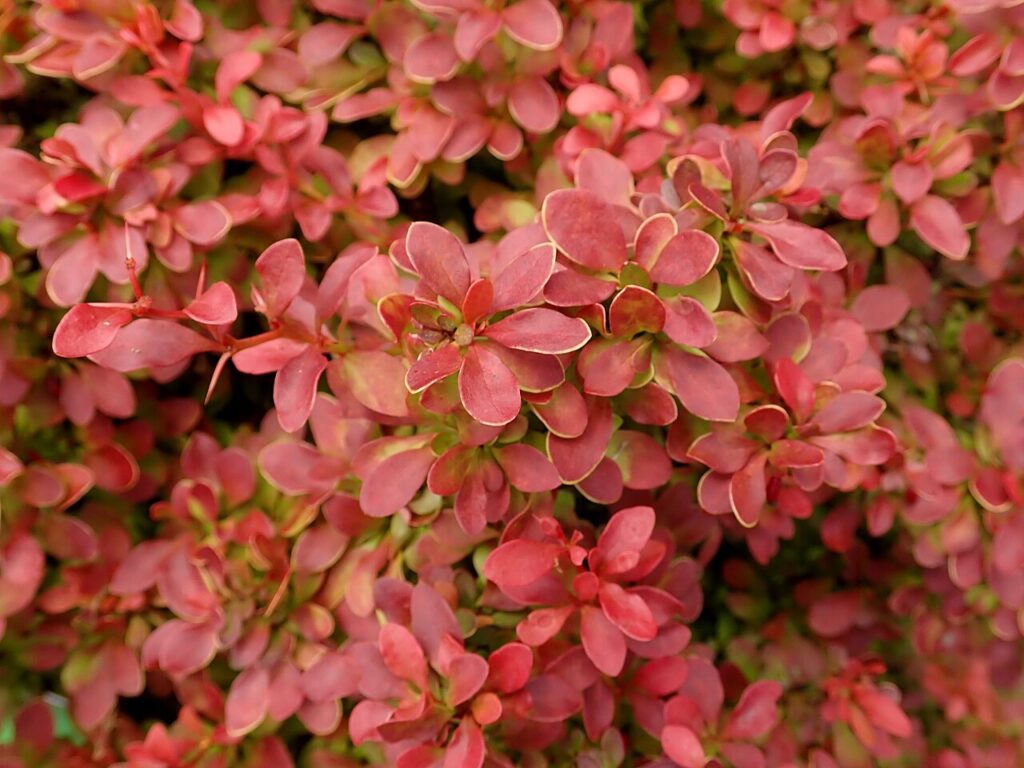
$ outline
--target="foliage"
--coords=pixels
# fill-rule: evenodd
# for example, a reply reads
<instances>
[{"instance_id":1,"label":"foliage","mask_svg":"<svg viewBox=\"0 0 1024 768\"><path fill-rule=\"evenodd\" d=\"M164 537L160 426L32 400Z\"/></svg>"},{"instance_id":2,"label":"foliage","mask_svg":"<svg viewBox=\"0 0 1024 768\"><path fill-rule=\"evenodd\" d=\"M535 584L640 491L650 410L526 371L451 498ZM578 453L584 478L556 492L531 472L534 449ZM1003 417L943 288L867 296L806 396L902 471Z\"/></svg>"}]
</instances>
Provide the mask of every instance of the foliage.
<instances>
[{"instance_id":1,"label":"foliage","mask_svg":"<svg viewBox=\"0 0 1024 768\"><path fill-rule=\"evenodd\" d=\"M20 0L0 6L0 767L503 768L1013 768L1024 764L1024 284L1024 6L999 0L636 1L464 0Z\"/></svg>"}]
</instances>

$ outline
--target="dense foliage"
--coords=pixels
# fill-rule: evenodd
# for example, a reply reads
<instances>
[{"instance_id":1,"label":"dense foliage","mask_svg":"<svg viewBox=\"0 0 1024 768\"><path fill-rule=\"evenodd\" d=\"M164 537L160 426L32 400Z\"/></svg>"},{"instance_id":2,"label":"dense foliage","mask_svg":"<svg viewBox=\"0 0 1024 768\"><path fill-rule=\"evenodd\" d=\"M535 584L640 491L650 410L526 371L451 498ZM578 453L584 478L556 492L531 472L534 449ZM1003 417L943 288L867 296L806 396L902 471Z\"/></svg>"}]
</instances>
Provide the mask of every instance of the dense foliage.
<instances>
[{"instance_id":1,"label":"dense foliage","mask_svg":"<svg viewBox=\"0 0 1024 768\"><path fill-rule=\"evenodd\" d=\"M7 0L0 9L0 756L2 768L354 768L618 768L1020 768L1024 763L1024 4L1003 0L513 0Z\"/></svg>"}]
</instances>

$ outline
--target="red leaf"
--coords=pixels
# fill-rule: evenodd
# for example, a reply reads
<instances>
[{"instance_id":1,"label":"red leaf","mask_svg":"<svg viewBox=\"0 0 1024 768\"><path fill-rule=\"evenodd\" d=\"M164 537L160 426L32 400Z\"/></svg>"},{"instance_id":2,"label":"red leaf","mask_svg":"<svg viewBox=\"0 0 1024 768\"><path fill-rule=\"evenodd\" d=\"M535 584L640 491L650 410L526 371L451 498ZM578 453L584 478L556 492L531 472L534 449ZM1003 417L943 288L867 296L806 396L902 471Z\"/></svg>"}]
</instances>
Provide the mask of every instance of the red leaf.
<instances>
[{"instance_id":1,"label":"red leaf","mask_svg":"<svg viewBox=\"0 0 1024 768\"><path fill-rule=\"evenodd\" d=\"M885 402L877 396L864 392L853 391L837 395L816 413L812 421L823 434L830 434L852 431L867 426L875 421L885 409Z\"/></svg>"},{"instance_id":2,"label":"red leaf","mask_svg":"<svg viewBox=\"0 0 1024 768\"><path fill-rule=\"evenodd\" d=\"M460 724L447 748L442 768L479 768L483 765L486 753L486 748L482 732L472 718L467 716L463 718Z\"/></svg>"},{"instance_id":3,"label":"red leaf","mask_svg":"<svg viewBox=\"0 0 1024 768\"><path fill-rule=\"evenodd\" d=\"M422 487L429 469L434 460L433 454L428 447L409 451L404 451L388 457L378 465L364 481L360 490L359 502L364 513L372 517L386 517L396 512L412 500Z\"/></svg>"},{"instance_id":4,"label":"red leaf","mask_svg":"<svg viewBox=\"0 0 1024 768\"><path fill-rule=\"evenodd\" d=\"M851 313L868 332L886 331L897 326L910 309L910 301L908 295L902 288L892 285L876 285L867 287L856 296L850 308Z\"/></svg>"},{"instance_id":5,"label":"red leaf","mask_svg":"<svg viewBox=\"0 0 1024 768\"><path fill-rule=\"evenodd\" d=\"M463 360L459 375L458 383L460 398L466 411L481 424L499 426L509 423L520 413L521 396L515 376L494 352L478 344L469 347Z\"/></svg>"},{"instance_id":6,"label":"red leaf","mask_svg":"<svg viewBox=\"0 0 1024 768\"><path fill-rule=\"evenodd\" d=\"M656 283L677 286L687 286L696 282L709 273L718 258L720 250L717 241L705 232L696 230L683 230L667 241L650 271L651 277Z\"/></svg>"},{"instance_id":7,"label":"red leaf","mask_svg":"<svg viewBox=\"0 0 1024 768\"><path fill-rule=\"evenodd\" d=\"M626 636L639 641L649 641L656 637L658 628L651 610L641 597L627 592L617 584L606 582L600 587L599 598L601 607L608 619L620 629Z\"/></svg>"},{"instance_id":8,"label":"red leaf","mask_svg":"<svg viewBox=\"0 0 1024 768\"><path fill-rule=\"evenodd\" d=\"M486 660L475 654L468 653L455 657L449 665L447 675L449 679L448 704L454 707L466 702L480 690L487 678L489 670Z\"/></svg>"},{"instance_id":9,"label":"red leaf","mask_svg":"<svg viewBox=\"0 0 1024 768\"><path fill-rule=\"evenodd\" d=\"M356 400L369 409L389 416L400 417L408 416L407 393L404 383L407 375L406 365L400 358L382 351L360 351L356 350L348 353L341 359L348 383Z\"/></svg>"},{"instance_id":10,"label":"red leaf","mask_svg":"<svg viewBox=\"0 0 1024 768\"><path fill-rule=\"evenodd\" d=\"M799 367L789 357L784 357L776 363L773 378L777 390L798 420L802 421L808 417L814 405L815 391L814 384Z\"/></svg>"},{"instance_id":11,"label":"red leaf","mask_svg":"<svg viewBox=\"0 0 1024 768\"><path fill-rule=\"evenodd\" d=\"M256 729L266 716L269 705L269 674L266 668L254 666L242 671L232 683L225 702L225 727L229 736L239 738Z\"/></svg>"},{"instance_id":12,"label":"red leaf","mask_svg":"<svg viewBox=\"0 0 1024 768\"><path fill-rule=\"evenodd\" d=\"M559 98L553 87L542 76L526 76L514 83L509 90L507 98L508 109L515 122L531 133L543 134L553 130L557 125L561 114Z\"/></svg>"},{"instance_id":13,"label":"red leaf","mask_svg":"<svg viewBox=\"0 0 1024 768\"><path fill-rule=\"evenodd\" d=\"M387 623L380 630L378 641L381 657L391 673L403 680L414 683L422 690L426 690L427 676L427 664L423 651L415 637L409 630L399 624Z\"/></svg>"},{"instance_id":14,"label":"red leaf","mask_svg":"<svg viewBox=\"0 0 1024 768\"><path fill-rule=\"evenodd\" d=\"M207 246L212 245L224 237L230 229L232 222L231 217L224 205L212 200L208 200L200 202L186 204L174 212L174 227L187 241L200 246Z\"/></svg>"},{"instance_id":15,"label":"red leaf","mask_svg":"<svg viewBox=\"0 0 1024 768\"><path fill-rule=\"evenodd\" d=\"M307 422L315 401L318 383L321 375L327 366L327 361L316 346L308 346L304 352L291 360L276 374L274 386L274 402L279 423L286 432L293 432L302 428Z\"/></svg>"},{"instance_id":16,"label":"red leaf","mask_svg":"<svg viewBox=\"0 0 1024 768\"><path fill-rule=\"evenodd\" d=\"M494 451L495 458L501 466L510 484L518 490L528 493L548 491L559 487L561 480L555 467L543 453L530 445L522 444L513 444Z\"/></svg>"},{"instance_id":17,"label":"red leaf","mask_svg":"<svg viewBox=\"0 0 1024 768\"><path fill-rule=\"evenodd\" d=\"M708 358L690 354L680 349L669 349L664 353L669 381L673 390L686 410L698 417L713 421L734 421L738 415L740 400L738 387L727 371L718 363Z\"/></svg>"},{"instance_id":18,"label":"red leaf","mask_svg":"<svg viewBox=\"0 0 1024 768\"><path fill-rule=\"evenodd\" d=\"M491 314L528 304L540 294L551 275L555 261L555 248L549 243L541 243L530 248L523 253L513 258L490 276L494 294L490 309Z\"/></svg>"},{"instance_id":19,"label":"red leaf","mask_svg":"<svg viewBox=\"0 0 1024 768\"><path fill-rule=\"evenodd\" d=\"M843 250L833 238L822 230L792 220L785 220L776 222L760 222L749 225L750 230L767 240L775 253L782 262L796 268L813 270L836 271L846 266L847 261Z\"/></svg>"},{"instance_id":20,"label":"red leaf","mask_svg":"<svg viewBox=\"0 0 1024 768\"><path fill-rule=\"evenodd\" d=\"M302 248L296 239L286 239L269 246L256 261L255 266L261 282L261 295L266 314L273 319L283 314L301 289L306 276Z\"/></svg>"},{"instance_id":21,"label":"red leaf","mask_svg":"<svg viewBox=\"0 0 1024 768\"><path fill-rule=\"evenodd\" d=\"M462 245L454 235L442 227L429 222L414 222L406 234L406 252L413 266L425 284L439 295L460 306L472 280L469 263Z\"/></svg>"},{"instance_id":22,"label":"red leaf","mask_svg":"<svg viewBox=\"0 0 1024 768\"><path fill-rule=\"evenodd\" d=\"M689 728L683 725L676 725L670 724L665 726L661 733L662 745L666 755L681 768L704 768L707 761L706 754L697 735Z\"/></svg>"},{"instance_id":23,"label":"red leaf","mask_svg":"<svg viewBox=\"0 0 1024 768\"><path fill-rule=\"evenodd\" d=\"M510 642L495 650L488 658L489 672L488 685L499 692L507 694L521 689L528 682L533 664L533 653L528 646L517 642Z\"/></svg>"},{"instance_id":24,"label":"red leaf","mask_svg":"<svg viewBox=\"0 0 1024 768\"><path fill-rule=\"evenodd\" d=\"M621 631L607 618L602 610L593 606L586 605L581 608L581 637L584 649L588 657L599 671L613 678L620 674L624 666L627 650L626 641Z\"/></svg>"},{"instance_id":25,"label":"red leaf","mask_svg":"<svg viewBox=\"0 0 1024 768\"><path fill-rule=\"evenodd\" d=\"M304 530L296 541L291 554L292 561L298 573L319 573L324 571L336 562L344 551L349 541L349 537L339 531L332 525L324 523Z\"/></svg>"},{"instance_id":26,"label":"red leaf","mask_svg":"<svg viewBox=\"0 0 1024 768\"><path fill-rule=\"evenodd\" d=\"M745 467L734 474L729 484L729 495L731 508L737 519L744 527L753 527L758 521L767 499L765 468L767 456L762 453L758 453L749 461Z\"/></svg>"},{"instance_id":27,"label":"red leaf","mask_svg":"<svg viewBox=\"0 0 1024 768\"><path fill-rule=\"evenodd\" d=\"M615 296L608 310L608 325L612 334L622 338L630 338L639 332L658 333L664 327L666 319L666 310L660 299L651 291L639 286L631 285L625 287Z\"/></svg>"},{"instance_id":28,"label":"red leaf","mask_svg":"<svg viewBox=\"0 0 1024 768\"><path fill-rule=\"evenodd\" d=\"M62 357L80 357L90 355L103 350L111 344L121 328L132 321L132 312L126 307L79 304L70 309L61 320L54 332L52 343L54 353Z\"/></svg>"},{"instance_id":29,"label":"red leaf","mask_svg":"<svg viewBox=\"0 0 1024 768\"><path fill-rule=\"evenodd\" d=\"M448 344L442 347L426 352L410 366L405 378L406 387L414 394L422 391L431 385L459 371L462 365L462 355L459 347L454 344Z\"/></svg>"},{"instance_id":30,"label":"red leaf","mask_svg":"<svg viewBox=\"0 0 1024 768\"><path fill-rule=\"evenodd\" d=\"M699 348L710 346L715 341L718 332L712 316L702 304L695 299L685 296L680 296L664 301L665 313L664 333L678 344Z\"/></svg>"},{"instance_id":31,"label":"red leaf","mask_svg":"<svg viewBox=\"0 0 1024 768\"><path fill-rule=\"evenodd\" d=\"M591 269L617 272L627 259L626 242L613 207L592 192L576 189L564 189L553 192L546 197L542 209L542 217L545 229L553 242L572 261Z\"/></svg>"},{"instance_id":32,"label":"red leaf","mask_svg":"<svg viewBox=\"0 0 1024 768\"><path fill-rule=\"evenodd\" d=\"M921 238L925 243L948 258L960 261L966 258L970 245L970 239L963 223L955 208L945 199L932 195L927 195L915 203L911 209L909 221L910 226Z\"/></svg>"},{"instance_id":33,"label":"red leaf","mask_svg":"<svg viewBox=\"0 0 1024 768\"><path fill-rule=\"evenodd\" d=\"M501 545L491 552L484 565L484 576L502 588L513 588L528 585L544 576L554 568L559 549L555 544L537 542L527 539L515 539Z\"/></svg>"},{"instance_id":34,"label":"red leaf","mask_svg":"<svg viewBox=\"0 0 1024 768\"><path fill-rule=\"evenodd\" d=\"M104 367L121 372L128 372L152 367L171 366L201 352L220 350L220 344L170 320L144 318L133 321L120 330L113 342L97 352L90 354L90 359Z\"/></svg>"},{"instance_id":35,"label":"red leaf","mask_svg":"<svg viewBox=\"0 0 1024 768\"><path fill-rule=\"evenodd\" d=\"M549 433L547 439L548 453L564 483L578 483L589 475L603 458L614 430L612 411L608 400L601 398L594 398L591 404L586 429L578 438L569 439L560 437L553 433Z\"/></svg>"},{"instance_id":36,"label":"red leaf","mask_svg":"<svg viewBox=\"0 0 1024 768\"><path fill-rule=\"evenodd\" d=\"M788 294L794 278L794 268L780 262L762 247L737 239L730 239L739 268L755 293L762 298L771 301L781 301Z\"/></svg>"},{"instance_id":37,"label":"red leaf","mask_svg":"<svg viewBox=\"0 0 1024 768\"><path fill-rule=\"evenodd\" d=\"M217 282L210 286L183 310L186 315L197 322L207 325L219 325L231 323L237 318L237 307L234 293L228 284L224 282Z\"/></svg>"},{"instance_id":38,"label":"red leaf","mask_svg":"<svg viewBox=\"0 0 1024 768\"><path fill-rule=\"evenodd\" d=\"M534 50L543 51L552 50L557 47L562 38L563 29L561 17L555 7L546 0L520 0L501 11L506 33L515 41Z\"/></svg>"},{"instance_id":39,"label":"red leaf","mask_svg":"<svg viewBox=\"0 0 1024 768\"><path fill-rule=\"evenodd\" d=\"M730 716L723 733L723 738L742 740L754 740L766 735L776 724L779 716L777 703L783 692L783 688L777 681L761 680L750 685L745 689Z\"/></svg>"},{"instance_id":40,"label":"red leaf","mask_svg":"<svg viewBox=\"0 0 1024 768\"><path fill-rule=\"evenodd\" d=\"M585 345L591 335L589 327L582 319L568 317L557 311L544 308L530 308L512 314L486 329L485 335L493 341L509 348L546 354L561 354L573 351Z\"/></svg>"}]
</instances>

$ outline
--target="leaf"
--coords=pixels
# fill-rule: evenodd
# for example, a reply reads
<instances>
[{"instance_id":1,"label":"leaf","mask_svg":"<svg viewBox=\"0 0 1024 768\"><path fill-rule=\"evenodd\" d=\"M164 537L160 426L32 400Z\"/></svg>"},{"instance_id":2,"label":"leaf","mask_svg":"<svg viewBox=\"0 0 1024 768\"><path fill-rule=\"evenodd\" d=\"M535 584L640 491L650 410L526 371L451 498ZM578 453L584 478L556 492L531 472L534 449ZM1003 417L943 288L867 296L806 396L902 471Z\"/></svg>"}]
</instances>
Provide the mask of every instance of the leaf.
<instances>
[{"instance_id":1,"label":"leaf","mask_svg":"<svg viewBox=\"0 0 1024 768\"><path fill-rule=\"evenodd\" d=\"M399 678L413 683L423 691L427 687L427 663L421 647L413 634L403 626L390 622L382 626L377 640L383 662L392 673Z\"/></svg>"},{"instance_id":2,"label":"leaf","mask_svg":"<svg viewBox=\"0 0 1024 768\"><path fill-rule=\"evenodd\" d=\"M945 199L932 195L926 195L912 206L909 219L909 225L921 238L925 243L943 255L954 260L961 261L966 258L970 247L970 239L962 220L954 207Z\"/></svg>"},{"instance_id":3,"label":"leaf","mask_svg":"<svg viewBox=\"0 0 1024 768\"><path fill-rule=\"evenodd\" d=\"M611 517L601 534L595 548L591 554L591 567L601 572L605 568L612 566L625 555L640 553L651 539L656 521L654 509L647 506L638 506L618 511Z\"/></svg>"},{"instance_id":4,"label":"leaf","mask_svg":"<svg viewBox=\"0 0 1024 768\"><path fill-rule=\"evenodd\" d=\"M740 740L754 740L766 735L775 727L779 717L778 702L783 692L782 685L772 680L760 680L746 687L727 721L723 734L724 738Z\"/></svg>"},{"instance_id":5,"label":"leaf","mask_svg":"<svg viewBox=\"0 0 1024 768\"><path fill-rule=\"evenodd\" d=\"M724 367L708 358L691 354L679 349L671 349L664 353L669 381L674 392L686 410L698 417L712 421L732 422L736 419L739 411L740 399L738 387Z\"/></svg>"},{"instance_id":6,"label":"leaf","mask_svg":"<svg viewBox=\"0 0 1024 768\"><path fill-rule=\"evenodd\" d=\"M529 133L542 134L552 131L558 124L561 113L559 98L552 86L541 76L526 76L515 82L509 90L507 98L508 111L516 122Z\"/></svg>"},{"instance_id":7,"label":"leaf","mask_svg":"<svg viewBox=\"0 0 1024 768\"><path fill-rule=\"evenodd\" d=\"M302 428L307 422L315 401L318 383L321 375L327 366L327 361L317 347L310 345L299 355L291 359L276 375L274 385L274 403L281 428L288 432L294 432Z\"/></svg>"},{"instance_id":8,"label":"leaf","mask_svg":"<svg viewBox=\"0 0 1024 768\"><path fill-rule=\"evenodd\" d=\"M707 760L705 752L698 737L689 727L683 725L667 724L661 732L661 742L666 755L681 768L704 768Z\"/></svg>"},{"instance_id":9,"label":"leaf","mask_svg":"<svg viewBox=\"0 0 1024 768\"><path fill-rule=\"evenodd\" d=\"M510 642L497 649L489 655L487 660L489 669L488 685L500 693L507 694L520 690L529 681L533 663L533 653L528 646L517 642Z\"/></svg>"},{"instance_id":10,"label":"leaf","mask_svg":"<svg viewBox=\"0 0 1024 768\"><path fill-rule=\"evenodd\" d=\"M233 681L226 698L224 720L227 733L233 738L239 738L256 729L265 718L269 707L269 673L265 667L255 666L242 671Z\"/></svg>"},{"instance_id":11,"label":"leaf","mask_svg":"<svg viewBox=\"0 0 1024 768\"><path fill-rule=\"evenodd\" d=\"M472 279L469 263L462 245L452 233L440 226L427 222L414 222L406 234L406 252L413 266L427 287L457 305L461 305Z\"/></svg>"},{"instance_id":12,"label":"leaf","mask_svg":"<svg viewBox=\"0 0 1024 768\"><path fill-rule=\"evenodd\" d=\"M815 415L812 421L824 435L856 430L867 426L875 421L885 409L885 402L877 396L864 392L855 392L840 393L827 403Z\"/></svg>"},{"instance_id":13,"label":"leaf","mask_svg":"<svg viewBox=\"0 0 1024 768\"><path fill-rule=\"evenodd\" d=\"M199 202L186 204L174 212L174 227L187 241L200 246L211 246L223 238L231 228L232 220L226 208L219 202L212 200L208 200Z\"/></svg>"},{"instance_id":14,"label":"leaf","mask_svg":"<svg viewBox=\"0 0 1024 768\"><path fill-rule=\"evenodd\" d=\"M298 573L321 573L331 566L341 557L349 541L349 537L328 523L323 523L307 529L300 534L292 549L291 559Z\"/></svg>"},{"instance_id":15,"label":"leaf","mask_svg":"<svg viewBox=\"0 0 1024 768\"><path fill-rule=\"evenodd\" d=\"M613 678L620 674L624 666L627 650L626 641L621 631L609 620L601 609L585 604L581 609L581 637L584 650L589 658L600 672Z\"/></svg>"},{"instance_id":16,"label":"leaf","mask_svg":"<svg viewBox=\"0 0 1024 768\"><path fill-rule=\"evenodd\" d=\"M280 317L287 309L302 287L306 276L303 253L299 242L294 239L286 239L273 244L266 249L254 263L261 282L261 295L265 313L272 318Z\"/></svg>"},{"instance_id":17,"label":"leaf","mask_svg":"<svg viewBox=\"0 0 1024 768\"><path fill-rule=\"evenodd\" d=\"M483 766L486 753L486 747L482 733L472 717L465 716L462 720L446 750L442 768L479 768Z\"/></svg>"},{"instance_id":18,"label":"leaf","mask_svg":"<svg viewBox=\"0 0 1024 768\"><path fill-rule=\"evenodd\" d=\"M360 490L359 501L363 512L371 517L386 517L398 511L414 498L422 487L434 458L432 451L428 447L414 450L400 452L388 457L377 466L364 481Z\"/></svg>"},{"instance_id":19,"label":"leaf","mask_svg":"<svg viewBox=\"0 0 1024 768\"><path fill-rule=\"evenodd\" d=\"M506 33L518 43L537 51L547 51L555 49L562 40L563 30L562 20L558 11L548 0L520 0L502 10L502 19Z\"/></svg>"},{"instance_id":20,"label":"leaf","mask_svg":"<svg viewBox=\"0 0 1024 768\"><path fill-rule=\"evenodd\" d=\"M86 304L79 304L72 307L63 317L54 332L52 346L54 353L61 357L71 358L87 356L103 350L111 344L121 328L131 322L133 316L130 309L120 306L109 306Z\"/></svg>"},{"instance_id":21,"label":"leaf","mask_svg":"<svg viewBox=\"0 0 1024 768\"><path fill-rule=\"evenodd\" d=\"M631 285L625 287L615 296L608 310L608 323L611 334L623 338L630 338L639 332L658 333L664 327L666 319L666 310L661 300L651 291L639 286Z\"/></svg>"},{"instance_id":22,"label":"leaf","mask_svg":"<svg viewBox=\"0 0 1024 768\"><path fill-rule=\"evenodd\" d=\"M97 364L123 373L148 368L174 365L202 352L221 350L220 344L170 320L143 318L132 322L122 328L111 344L89 356Z\"/></svg>"},{"instance_id":23,"label":"leaf","mask_svg":"<svg viewBox=\"0 0 1024 768\"><path fill-rule=\"evenodd\" d=\"M618 272L627 259L626 242L613 207L592 192L576 189L563 189L550 193L545 199L542 209L542 218L545 229L552 241L570 260L590 269Z\"/></svg>"},{"instance_id":24,"label":"leaf","mask_svg":"<svg viewBox=\"0 0 1024 768\"><path fill-rule=\"evenodd\" d=\"M834 271L842 269L847 263L846 257L841 247L832 237L822 230L791 220L785 220L776 222L759 222L748 225L749 229L767 240L773 251L783 263L800 269Z\"/></svg>"},{"instance_id":25,"label":"leaf","mask_svg":"<svg viewBox=\"0 0 1024 768\"><path fill-rule=\"evenodd\" d=\"M220 325L232 323L237 317L237 307L234 292L226 282L217 282L210 286L183 310L186 315L197 322L207 325Z\"/></svg>"},{"instance_id":26,"label":"leaf","mask_svg":"<svg viewBox=\"0 0 1024 768\"><path fill-rule=\"evenodd\" d=\"M484 564L484 576L502 589L526 586L546 575L554 568L559 550L555 544L538 542L527 539L515 539L501 545L491 552Z\"/></svg>"},{"instance_id":27,"label":"leaf","mask_svg":"<svg viewBox=\"0 0 1024 768\"><path fill-rule=\"evenodd\" d=\"M687 286L695 283L709 273L716 262L720 252L718 242L705 232L697 230L683 230L669 239L661 249L657 258L650 270L651 277L656 283L677 286Z\"/></svg>"},{"instance_id":28,"label":"leaf","mask_svg":"<svg viewBox=\"0 0 1024 768\"><path fill-rule=\"evenodd\" d=\"M469 347L463 360L458 379L458 385L461 402L468 413L481 424L499 426L509 423L518 415L521 405L521 396L515 376L495 353L478 344Z\"/></svg>"},{"instance_id":29,"label":"leaf","mask_svg":"<svg viewBox=\"0 0 1024 768\"><path fill-rule=\"evenodd\" d=\"M716 340L718 331L712 316L704 306L694 298L686 296L679 296L663 301L665 312L664 333L675 343L697 348L708 347Z\"/></svg>"},{"instance_id":30,"label":"leaf","mask_svg":"<svg viewBox=\"0 0 1024 768\"><path fill-rule=\"evenodd\" d=\"M531 308L516 312L487 328L485 334L489 339L509 348L545 354L562 354L576 350L585 345L591 336L590 328L585 321L579 318L570 318L555 310L544 308Z\"/></svg>"},{"instance_id":31,"label":"leaf","mask_svg":"<svg viewBox=\"0 0 1024 768\"><path fill-rule=\"evenodd\" d=\"M404 384L407 374L407 368L402 359L382 351L360 351L356 350L348 353L342 357L342 364L353 395L361 404L373 411L395 417L404 417L409 415L407 401L407 391Z\"/></svg>"},{"instance_id":32,"label":"leaf","mask_svg":"<svg viewBox=\"0 0 1024 768\"><path fill-rule=\"evenodd\" d=\"M628 637L641 641L650 641L656 637L658 628L651 610L642 597L627 592L617 584L606 582L599 589L599 598L601 607L608 619Z\"/></svg>"},{"instance_id":33,"label":"leaf","mask_svg":"<svg viewBox=\"0 0 1024 768\"><path fill-rule=\"evenodd\" d=\"M526 493L535 493L553 490L561 485L561 480L555 467L543 453L532 446L520 443L494 450L495 458L504 471L509 483L517 489Z\"/></svg>"},{"instance_id":34,"label":"leaf","mask_svg":"<svg viewBox=\"0 0 1024 768\"><path fill-rule=\"evenodd\" d=\"M737 263L740 270L754 292L763 299L770 301L779 301L785 298L788 294L794 278L794 268L780 262L764 248L738 239L732 239L731 242Z\"/></svg>"},{"instance_id":35,"label":"leaf","mask_svg":"<svg viewBox=\"0 0 1024 768\"><path fill-rule=\"evenodd\" d=\"M427 351L411 365L405 376L406 387L413 394L417 393L459 371L463 362L460 348L454 344L447 344L436 349Z\"/></svg>"},{"instance_id":36,"label":"leaf","mask_svg":"<svg viewBox=\"0 0 1024 768\"><path fill-rule=\"evenodd\" d=\"M523 253L513 258L492 275L493 297L489 312L494 313L526 305L540 294L552 274L555 262L555 247L549 243L541 243L530 248Z\"/></svg>"},{"instance_id":37,"label":"leaf","mask_svg":"<svg viewBox=\"0 0 1024 768\"><path fill-rule=\"evenodd\" d=\"M850 312L868 332L878 332L896 328L910 309L910 299L903 289L894 285L875 285L867 287L857 294L850 308Z\"/></svg>"},{"instance_id":38,"label":"leaf","mask_svg":"<svg viewBox=\"0 0 1024 768\"><path fill-rule=\"evenodd\" d=\"M767 500L767 492L765 472L766 454L757 452L745 466L734 474L729 485L729 499L732 510L738 521L745 527L752 527L757 524Z\"/></svg>"}]
</instances>

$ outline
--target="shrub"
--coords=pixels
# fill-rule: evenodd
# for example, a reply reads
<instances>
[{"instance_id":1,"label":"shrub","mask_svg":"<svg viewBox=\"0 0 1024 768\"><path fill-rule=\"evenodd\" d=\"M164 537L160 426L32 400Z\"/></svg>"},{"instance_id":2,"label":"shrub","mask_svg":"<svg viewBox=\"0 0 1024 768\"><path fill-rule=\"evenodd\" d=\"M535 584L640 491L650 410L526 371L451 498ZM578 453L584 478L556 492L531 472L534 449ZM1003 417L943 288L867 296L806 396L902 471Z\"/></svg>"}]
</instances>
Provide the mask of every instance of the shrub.
<instances>
[{"instance_id":1,"label":"shrub","mask_svg":"<svg viewBox=\"0 0 1024 768\"><path fill-rule=\"evenodd\" d=\"M0 767L525 768L1011 768L1024 764L1024 371L1021 224L1024 219L1024 15L1012 2L770 2L339 0L233 2L34 0L0 10L0 665Z\"/></svg>"}]
</instances>

